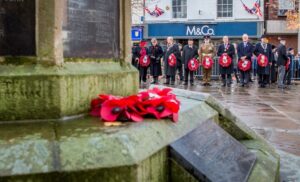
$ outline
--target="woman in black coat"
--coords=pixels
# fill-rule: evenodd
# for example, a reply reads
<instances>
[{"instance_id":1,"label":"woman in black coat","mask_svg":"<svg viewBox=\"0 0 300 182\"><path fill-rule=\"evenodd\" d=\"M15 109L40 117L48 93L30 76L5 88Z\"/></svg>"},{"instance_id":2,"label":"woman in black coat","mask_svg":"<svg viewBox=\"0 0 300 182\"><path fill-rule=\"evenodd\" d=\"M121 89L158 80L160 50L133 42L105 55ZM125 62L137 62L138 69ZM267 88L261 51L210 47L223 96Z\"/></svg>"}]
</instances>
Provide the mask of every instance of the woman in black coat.
<instances>
[{"instance_id":1,"label":"woman in black coat","mask_svg":"<svg viewBox=\"0 0 300 182\"><path fill-rule=\"evenodd\" d=\"M163 56L163 51L161 46L159 46L157 40L154 38L151 40L152 46L149 47L149 53L148 51L150 58L151 61L150 66L150 73L152 77L153 75L153 82L150 84L158 84L158 77L162 75L161 60L161 59Z\"/></svg>"}]
</instances>

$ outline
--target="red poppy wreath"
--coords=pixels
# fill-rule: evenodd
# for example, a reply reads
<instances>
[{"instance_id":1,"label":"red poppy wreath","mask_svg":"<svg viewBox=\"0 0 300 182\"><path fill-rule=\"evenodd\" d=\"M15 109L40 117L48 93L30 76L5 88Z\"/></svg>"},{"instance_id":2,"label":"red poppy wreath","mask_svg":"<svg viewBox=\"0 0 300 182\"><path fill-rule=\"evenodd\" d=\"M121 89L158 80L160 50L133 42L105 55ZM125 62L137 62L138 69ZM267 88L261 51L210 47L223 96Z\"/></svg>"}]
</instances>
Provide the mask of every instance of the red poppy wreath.
<instances>
[{"instance_id":1,"label":"red poppy wreath","mask_svg":"<svg viewBox=\"0 0 300 182\"><path fill-rule=\"evenodd\" d=\"M121 121L126 122L124 121L142 122L146 118L152 118L161 119L170 118L174 122L178 122L178 114L180 107L180 103L174 94L171 93L172 89L167 88L163 89L156 88L149 90L140 92L139 94L126 97L120 97L109 95L99 95L98 98L92 100L91 105L91 110L90 114L96 117L100 117L103 121L108 122Z\"/></svg>"}]
</instances>

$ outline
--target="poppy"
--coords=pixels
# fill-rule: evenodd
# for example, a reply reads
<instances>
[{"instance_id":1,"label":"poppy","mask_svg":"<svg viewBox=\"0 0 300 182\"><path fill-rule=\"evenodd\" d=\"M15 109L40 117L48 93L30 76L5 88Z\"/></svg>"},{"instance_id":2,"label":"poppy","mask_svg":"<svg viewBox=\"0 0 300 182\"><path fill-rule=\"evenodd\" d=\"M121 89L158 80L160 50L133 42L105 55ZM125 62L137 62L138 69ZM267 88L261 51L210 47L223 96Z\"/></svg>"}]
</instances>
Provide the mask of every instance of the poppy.
<instances>
[{"instance_id":1,"label":"poppy","mask_svg":"<svg viewBox=\"0 0 300 182\"><path fill-rule=\"evenodd\" d=\"M100 117L100 112L102 104L107 100L114 98L116 98L116 97L109 95L99 95L98 98L92 100L91 105L91 109L90 114L95 117Z\"/></svg>"},{"instance_id":2,"label":"poppy","mask_svg":"<svg viewBox=\"0 0 300 182\"><path fill-rule=\"evenodd\" d=\"M135 96L129 96L131 97L121 98L115 98L107 100L102 104L102 106L100 114L102 119L106 121L113 122L117 120L125 121L127 120L131 120L137 122L139 122L143 120L143 119L139 114L134 108L134 106L137 102L139 97Z\"/></svg>"},{"instance_id":3,"label":"poppy","mask_svg":"<svg viewBox=\"0 0 300 182\"><path fill-rule=\"evenodd\" d=\"M178 113L180 105L179 101L172 95L167 95L169 96L164 96L160 98L156 99L151 99L147 101L144 102L145 107L149 114L153 115L156 119L160 119L170 117L172 117L173 121L176 122L178 121Z\"/></svg>"}]
</instances>

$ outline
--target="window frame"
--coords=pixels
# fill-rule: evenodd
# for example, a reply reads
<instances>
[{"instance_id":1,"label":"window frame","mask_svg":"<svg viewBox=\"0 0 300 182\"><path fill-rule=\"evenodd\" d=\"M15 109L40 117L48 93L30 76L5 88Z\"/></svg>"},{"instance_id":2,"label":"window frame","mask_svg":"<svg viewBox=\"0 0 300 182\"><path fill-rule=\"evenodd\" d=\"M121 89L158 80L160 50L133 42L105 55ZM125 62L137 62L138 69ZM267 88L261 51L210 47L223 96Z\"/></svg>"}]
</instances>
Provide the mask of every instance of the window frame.
<instances>
[{"instance_id":1,"label":"window frame","mask_svg":"<svg viewBox=\"0 0 300 182\"><path fill-rule=\"evenodd\" d=\"M187 0L172 0L172 19L187 19ZM181 11L178 11L178 9L181 9ZM176 1L176 3L173 2ZM176 11L173 10L176 9ZM182 16L186 15L185 16L185 17ZM184 10L185 8L185 12ZM175 4L177 5L174 5Z\"/></svg>"},{"instance_id":2,"label":"window frame","mask_svg":"<svg viewBox=\"0 0 300 182\"><path fill-rule=\"evenodd\" d=\"M234 17L234 13L233 8L234 10L234 5L233 0L217 0L216 3L216 19L233 19ZM219 16L219 13L223 14L222 15L222 16ZM223 3L219 4L219 2L220 1ZM231 6L231 11L229 11L229 10ZM223 15L226 14L227 14L227 16L225 16ZM226 1L227 1L227 3L223 2ZM230 15L231 12L231 16L229 16L228 15ZM219 10L220 5L221 7ZM232 1L231 2L231 3L228 2ZM223 11L218 11L221 10ZM226 8L226 12L225 10Z\"/></svg>"}]
</instances>

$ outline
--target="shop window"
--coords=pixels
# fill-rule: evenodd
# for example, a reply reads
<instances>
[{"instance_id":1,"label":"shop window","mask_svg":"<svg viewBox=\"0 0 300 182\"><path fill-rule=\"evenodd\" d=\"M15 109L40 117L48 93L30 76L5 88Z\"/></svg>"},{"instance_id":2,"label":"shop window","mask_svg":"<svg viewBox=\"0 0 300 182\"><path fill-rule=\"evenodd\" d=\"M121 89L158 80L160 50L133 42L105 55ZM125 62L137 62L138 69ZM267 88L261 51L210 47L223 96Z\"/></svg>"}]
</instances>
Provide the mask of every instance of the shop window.
<instances>
[{"instance_id":1,"label":"shop window","mask_svg":"<svg viewBox=\"0 0 300 182\"><path fill-rule=\"evenodd\" d=\"M187 0L172 0L172 6L173 14L173 18L187 18Z\"/></svg>"},{"instance_id":2,"label":"shop window","mask_svg":"<svg viewBox=\"0 0 300 182\"><path fill-rule=\"evenodd\" d=\"M217 0L217 17L220 18L229 18L233 16L233 0Z\"/></svg>"},{"instance_id":3,"label":"shop window","mask_svg":"<svg viewBox=\"0 0 300 182\"><path fill-rule=\"evenodd\" d=\"M278 16L286 16L287 11L291 10L295 10L295 1L293 0L279 0L278 3Z\"/></svg>"}]
</instances>

